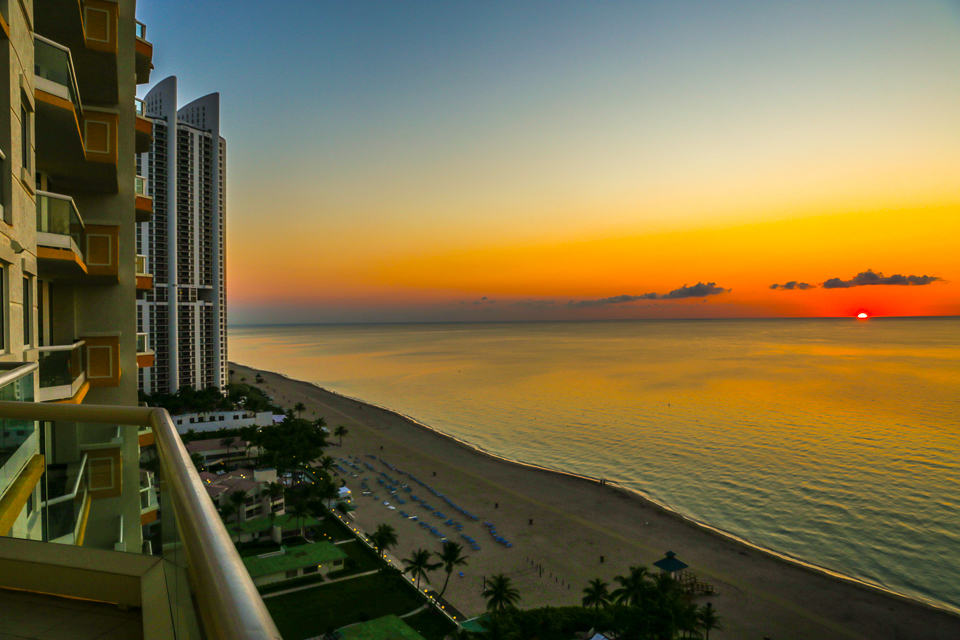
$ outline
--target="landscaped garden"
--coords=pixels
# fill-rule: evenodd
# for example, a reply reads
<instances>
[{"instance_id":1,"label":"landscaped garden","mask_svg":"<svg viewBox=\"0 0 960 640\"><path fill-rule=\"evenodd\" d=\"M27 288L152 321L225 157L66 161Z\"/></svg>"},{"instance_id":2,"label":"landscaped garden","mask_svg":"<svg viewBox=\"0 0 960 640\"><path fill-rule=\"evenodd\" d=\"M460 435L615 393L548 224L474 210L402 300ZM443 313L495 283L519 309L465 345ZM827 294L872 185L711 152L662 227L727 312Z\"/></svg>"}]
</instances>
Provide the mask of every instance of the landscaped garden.
<instances>
[{"instance_id":1,"label":"landscaped garden","mask_svg":"<svg viewBox=\"0 0 960 640\"><path fill-rule=\"evenodd\" d=\"M355 578L332 584L325 584L284 595L265 598L265 603L285 640L298 640L323 634L348 624L369 620L390 614L401 615L414 611L426 603L410 586L404 578L394 571L386 570L379 573ZM436 623L421 622L422 626L429 629L439 628ZM443 636L431 635L426 640L441 640Z\"/></svg>"}]
</instances>

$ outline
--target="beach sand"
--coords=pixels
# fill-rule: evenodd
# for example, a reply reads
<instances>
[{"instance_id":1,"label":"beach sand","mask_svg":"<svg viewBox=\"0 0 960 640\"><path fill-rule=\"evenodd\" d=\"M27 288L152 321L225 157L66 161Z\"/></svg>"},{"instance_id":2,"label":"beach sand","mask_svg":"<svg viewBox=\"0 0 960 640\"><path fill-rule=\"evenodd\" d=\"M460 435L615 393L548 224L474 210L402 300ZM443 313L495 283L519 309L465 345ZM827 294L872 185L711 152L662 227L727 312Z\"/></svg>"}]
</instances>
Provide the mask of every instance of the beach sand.
<instances>
[{"instance_id":1,"label":"beach sand","mask_svg":"<svg viewBox=\"0 0 960 640\"><path fill-rule=\"evenodd\" d=\"M342 424L350 430L340 448L335 437L327 453L335 458L357 456L397 479L410 481L366 456L371 453L419 478L480 518L476 523L467 520L412 482L415 493L465 525L464 531L483 546L478 553L464 546L469 559L462 578L454 573L445 597L467 615L479 614L485 606L480 594L483 577L499 573L509 575L521 594L521 607L578 605L588 580L598 577L610 582L633 565L650 566L671 549L702 579L718 588L719 594L697 598L698 604L713 602L724 626L710 638L771 640L849 638L869 640L913 638L955 640L960 638L959 616L791 563L685 520L634 493L586 479L546 471L498 459L424 427L397 414L276 374L231 363L232 379L252 383L258 371L266 381L260 386L284 408L301 401L306 405L305 418L324 417L331 430ZM360 495L359 478L346 477L355 497L357 526L370 532L381 522L395 527L400 542L392 555L405 559L414 548L440 549L439 539L381 503L391 498L376 482L377 475L362 468L379 501ZM397 507L427 520L440 529L453 532L421 507L409 501ZM514 543L509 549L494 542L482 522L494 521L499 534ZM442 570L432 574L432 585L439 590L445 576ZM454 532L450 538L462 542Z\"/></svg>"}]
</instances>

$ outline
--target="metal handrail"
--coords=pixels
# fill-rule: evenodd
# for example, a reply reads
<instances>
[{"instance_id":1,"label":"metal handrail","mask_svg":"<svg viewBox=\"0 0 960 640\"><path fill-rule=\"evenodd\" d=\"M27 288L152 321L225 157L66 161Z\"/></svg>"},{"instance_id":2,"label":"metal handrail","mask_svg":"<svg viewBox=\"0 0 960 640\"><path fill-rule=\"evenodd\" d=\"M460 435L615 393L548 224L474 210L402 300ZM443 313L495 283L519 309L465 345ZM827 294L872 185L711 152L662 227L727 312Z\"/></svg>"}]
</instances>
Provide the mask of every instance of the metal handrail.
<instances>
[{"instance_id":1,"label":"metal handrail","mask_svg":"<svg viewBox=\"0 0 960 640\"><path fill-rule=\"evenodd\" d=\"M80 467L71 493L52 499L41 502L41 507L46 507L68 501L74 499L78 493L88 458L88 456L85 452L82 457Z\"/></svg>"},{"instance_id":2,"label":"metal handrail","mask_svg":"<svg viewBox=\"0 0 960 640\"><path fill-rule=\"evenodd\" d=\"M84 345L86 340L79 340L71 344L65 345L56 345L42 346L37 348L38 352L48 352L71 351Z\"/></svg>"},{"instance_id":3,"label":"metal handrail","mask_svg":"<svg viewBox=\"0 0 960 640\"><path fill-rule=\"evenodd\" d=\"M280 640L281 637L200 479L167 411L159 408L133 407L101 405L76 405L16 402L0 402L0 418L91 423L113 423L129 426L148 426L152 428L164 473L165 495L170 495L194 588L194 595L207 637L243 640Z\"/></svg>"},{"instance_id":4,"label":"metal handrail","mask_svg":"<svg viewBox=\"0 0 960 640\"><path fill-rule=\"evenodd\" d=\"M29 362L0 373L0 388L4 387L13 382L23 377L29 373L38 369L40 365L36 362Z\"/></svg>"}]
</instances>

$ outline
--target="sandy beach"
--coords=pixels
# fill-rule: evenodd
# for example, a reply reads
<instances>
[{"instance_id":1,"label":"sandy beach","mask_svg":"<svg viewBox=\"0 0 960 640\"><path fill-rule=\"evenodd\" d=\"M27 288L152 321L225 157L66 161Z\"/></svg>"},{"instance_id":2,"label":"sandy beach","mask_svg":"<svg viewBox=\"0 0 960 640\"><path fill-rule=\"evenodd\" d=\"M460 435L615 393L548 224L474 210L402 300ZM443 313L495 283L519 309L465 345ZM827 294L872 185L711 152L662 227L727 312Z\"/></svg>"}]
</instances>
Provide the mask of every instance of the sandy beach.
<instances>
[{"instance_id":1,"label":"sandy beach","mask_svg":"<svg viewBox=\"0 0 960 640\"><path fill-rule=\"evenodd\" d=\"M594 481L512 463L481 452L396 414L277 374L231 363L232 379L252 382L258 372L266 381L260 386L285 408L302 401L307 407L304 417L324 416L331 429L343 424L349 431L340 448L335 437L327 453L335 458L355 456L369 460L377 470L346 479L355 496L357 525L368 531L385 522L395 527L400 542L392 555L404 559L415 548L440 549L439 541L416 522L402 517L397 510L429 517L427 511L410 501L393 511L382 503L391 497L377 490L378 500L360 495L361 476L375 489L381 488L375 479L381 470L409 483L407 476L392 472L367 456L372 453L402 471L413 474L480 518L476 523L449 512L482 547L478 552L465 545L470 563L451 578L446 597L466 614L479 614L485 606L480 594L483 577L499 573L509 575L522 595L522 607L578 604L587 581L599 577L609 582L635 564L650 566L672 549L698 577L716 587L719 594L698 598L698 603L712 602L722 618L723 630L710 633L712 638L772 640L829 638L894 639L960 639L960 616L794 564L685 520L632 493ZM512 549L495 542L482 522L495 522L498 534L511 541ZM441 570L433 574L433 585L439 589L445 576ZM419 492L433 504L447 506L426 491ZM442 521L431 517L431 523L442 528Z\"/></svg>"}]
</instances>

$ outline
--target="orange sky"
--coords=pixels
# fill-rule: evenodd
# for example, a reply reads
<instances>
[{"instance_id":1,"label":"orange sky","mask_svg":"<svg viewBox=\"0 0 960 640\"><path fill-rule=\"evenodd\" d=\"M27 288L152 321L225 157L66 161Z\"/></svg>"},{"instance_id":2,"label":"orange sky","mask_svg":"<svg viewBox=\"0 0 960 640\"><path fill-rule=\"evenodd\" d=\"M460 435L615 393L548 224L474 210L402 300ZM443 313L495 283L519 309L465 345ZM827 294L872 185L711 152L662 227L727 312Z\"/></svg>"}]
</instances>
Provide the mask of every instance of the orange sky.
<instances>
[{"instance_id":1,"label":"orange sky","mask_svg":"<svg viewBox=\"0 0 960 640\"><path fill-rule=\"evenodd\" d=\"M435 33L429 22L404 25L372 9L361 21L345 15L338 41L308 44L323 48L312 100L303 91L284 94L284 116L265 129L256 113L257 95L235 107L251 124L229 130L228 294L232 321L487 320L633 317L748 316L929 315L960 315L960 126L960 18L949 4L923 0L910 3L793 5L744 1L721 11L707 4L686 10L650 4L598 6L588 13L562 2L548 19L522 3L510 10L538 16L536 30L515 29L498 8L477 9L470 32L454 10L442 38L418 48L420 29ZM771 290L771 283L847 280L869 269L879 273L937 277L931 284L859 286L841 289ZM582 304L616 296L661 295L702 281L730 291L705 297ZM233 117L227 91L224 119Z\"/></svg>"}]
</instances>

